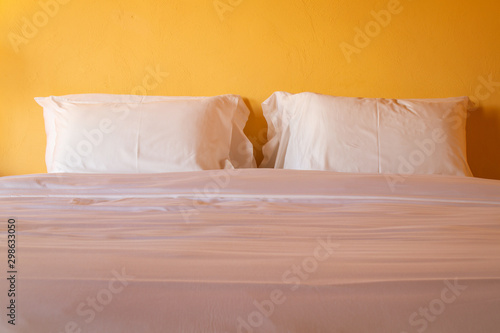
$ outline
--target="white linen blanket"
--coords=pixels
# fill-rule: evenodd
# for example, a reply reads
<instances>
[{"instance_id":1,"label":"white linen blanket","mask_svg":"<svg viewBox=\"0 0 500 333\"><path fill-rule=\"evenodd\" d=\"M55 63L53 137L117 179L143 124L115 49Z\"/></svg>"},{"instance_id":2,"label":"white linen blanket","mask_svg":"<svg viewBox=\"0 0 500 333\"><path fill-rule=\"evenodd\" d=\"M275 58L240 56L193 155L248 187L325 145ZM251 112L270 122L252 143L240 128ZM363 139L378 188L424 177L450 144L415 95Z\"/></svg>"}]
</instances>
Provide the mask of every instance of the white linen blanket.
<instances>
[{"instance_id":1,"label":"white linen blanket","mask_svg":"<svg viewBox=\"0 0 500 333\"><path fill-rule=\"evenodd\" d=\"M500 182L475 178L436 176L396 176L305 171L249 169L134 175L45 174L0 178L0 268L4 277L0 283L0 332L53 333L102 332L108 333L155 332L345 332L349 333L500 332ZM9 247L12 261L8 262Z\"/></svg>"}]
</instances>

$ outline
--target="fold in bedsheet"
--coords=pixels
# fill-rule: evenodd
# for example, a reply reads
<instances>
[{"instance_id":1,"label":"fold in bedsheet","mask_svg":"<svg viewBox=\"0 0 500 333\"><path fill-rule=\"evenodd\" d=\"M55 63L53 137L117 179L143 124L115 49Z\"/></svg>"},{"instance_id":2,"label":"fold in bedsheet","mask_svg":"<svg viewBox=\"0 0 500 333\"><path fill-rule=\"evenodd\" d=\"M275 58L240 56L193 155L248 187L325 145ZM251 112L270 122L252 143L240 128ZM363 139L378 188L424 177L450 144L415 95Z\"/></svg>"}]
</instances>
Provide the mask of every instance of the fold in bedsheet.
<instances>
[{"instance_id":1,"label":"fold in bedsheet","mask_svg":"<svg viewBox=\"0 0 500 333\"><path fill-rule=\"evenodd\" d=\"M436 176L397 176L306 171L249 169L162 174L121 175L47 174L0 178L1 270L7 276L7 222L10 217L16 221L16 326L8 324L9 281L2 278L0 304L3 309L0 332L289 332L499 332L500 322L500 182L475 178Z\"/></svg>"}]
</instances>

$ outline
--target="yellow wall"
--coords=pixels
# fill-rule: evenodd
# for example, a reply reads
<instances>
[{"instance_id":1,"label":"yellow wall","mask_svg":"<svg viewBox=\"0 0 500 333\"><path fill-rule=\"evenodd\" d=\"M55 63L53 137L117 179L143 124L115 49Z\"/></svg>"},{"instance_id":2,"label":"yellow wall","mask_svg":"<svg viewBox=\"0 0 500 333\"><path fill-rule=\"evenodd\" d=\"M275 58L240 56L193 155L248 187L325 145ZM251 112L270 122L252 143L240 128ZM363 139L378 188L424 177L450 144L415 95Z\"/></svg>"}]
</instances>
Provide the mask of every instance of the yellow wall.
<instances>
[{"instance_id":1,"label":"yellow wall","mask_svg":"<svg viewBox=\"0 0 500 333\"><path fill-rule=\"evenodd\" d=\"M246 99L253 112L246 132L258 146L266 139L261 133L266 126L260 105L273 91L282 90L292 92L311 91L335 95L400 98L428 98L467 95L480 102L481 107L470 114L468 129L468 153L471 166L476 176L500 179L500 83L500 4L491 0L400 0L223 0L4 0L0 0L0 176L18 174L45 172L44 157L45 135L41 108L33 101L33 97L92 92L129 94L146 90L149 95L212 95L226 93L241 94ZM392 10L391 21L377 31L371 11ZM368 26L373 29L370 41L356 39L357 31Z\"/></svg>"}]
</instances>

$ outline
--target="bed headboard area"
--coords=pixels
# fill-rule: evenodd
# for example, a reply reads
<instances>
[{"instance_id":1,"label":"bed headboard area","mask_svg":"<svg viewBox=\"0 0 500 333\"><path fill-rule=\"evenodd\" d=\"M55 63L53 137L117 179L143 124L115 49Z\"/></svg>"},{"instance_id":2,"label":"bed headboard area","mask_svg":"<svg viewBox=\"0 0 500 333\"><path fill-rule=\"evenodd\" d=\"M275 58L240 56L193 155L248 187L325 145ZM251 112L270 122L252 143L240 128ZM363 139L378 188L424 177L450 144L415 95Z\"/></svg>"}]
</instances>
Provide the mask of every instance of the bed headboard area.
<instances>
[{"instance_id":1,"label":"bed headboard area","mask_svg":"<svg viewBox=\"0 0 500 333\"><path fill-rule=\"evenodd\" d=\"M194 1L172 0L111 0L2 0L0 4L0 176L46 173L45 156L46 136L42 109L33 97L91 93L162 96L213 96L227 94L241 95L251 114L244 130L254 147L257 161L262 161L262 147L267 141L267 125L261 104L277 90L292 93L311 92L336 96L399 99L420 99L468 96L471 102L467 118L467 154L470 167L475 177L500 179L500 36L499 3L489 0L466 1L352 0L202 0Z\"/></svg>"}]
</instances>

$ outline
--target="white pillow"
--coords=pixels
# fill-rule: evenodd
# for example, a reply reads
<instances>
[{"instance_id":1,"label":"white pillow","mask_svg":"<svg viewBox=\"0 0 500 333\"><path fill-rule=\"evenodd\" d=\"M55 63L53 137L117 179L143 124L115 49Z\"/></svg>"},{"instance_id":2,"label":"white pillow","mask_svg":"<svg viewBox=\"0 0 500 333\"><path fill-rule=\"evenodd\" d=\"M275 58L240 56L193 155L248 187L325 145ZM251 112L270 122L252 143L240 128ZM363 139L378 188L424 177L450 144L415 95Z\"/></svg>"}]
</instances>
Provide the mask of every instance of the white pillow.
<instances>
[{"instance_id":1,"label":"white pillow","mask_svg":"<svg viewBox=\"0 0 500 333\"><path fill-rule=\"evenodd\" d=\"M47 139L46 161L48 172L103 173L150 173L231 168L246 168L255 167L252 144L242 131L250 114L241 97L236 95L226 95L211 97L181 97L87 94L76 95L41 97L35 99L44 109L44 115Z\"/></svg>"},{"instance_id":2,"label":"white pillow","mask_svg":"<svg viewBox=\"0 0 500 333\"><path fill-rule=\"evenodd\" d=\"M350 172L399 174L439 174L472 176L466 157L466 144L465 129L468 101L467 97L439 99L419 99L405 100L338 97L311 93L290 94L285 92L276 92L262 104L264 115L268 123L268 142L263 148L264 159L260 167Z\"/></svg>"}]
</instances>

